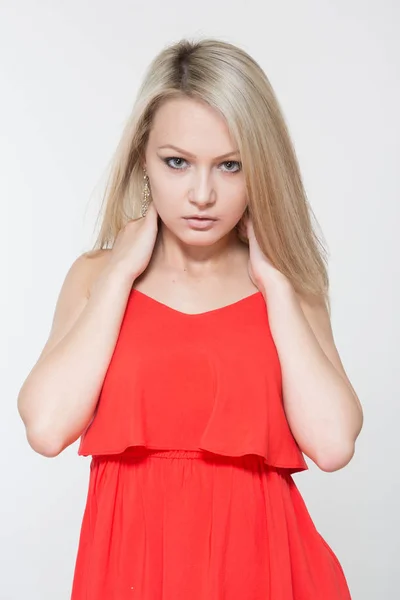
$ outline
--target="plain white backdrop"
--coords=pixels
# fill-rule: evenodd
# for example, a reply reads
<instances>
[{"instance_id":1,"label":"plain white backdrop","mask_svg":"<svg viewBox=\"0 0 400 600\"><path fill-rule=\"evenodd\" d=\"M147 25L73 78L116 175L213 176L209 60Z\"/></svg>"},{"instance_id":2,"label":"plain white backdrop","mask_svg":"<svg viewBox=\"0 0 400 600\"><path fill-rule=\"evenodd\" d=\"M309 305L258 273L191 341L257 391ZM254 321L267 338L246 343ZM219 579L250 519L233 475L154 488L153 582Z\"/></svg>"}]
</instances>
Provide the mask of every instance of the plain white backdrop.
<instances>
[{"instance_id":1,"label":"plain white backdrop","mask_svg":"<svg viewBox=\"0 0 400 600\"><path fill-rule=\"evenodd\" d=\"M308 460L310 471L294 475L316 525L341 560L354 600L396 600L400 586L399 563L399 385L399 209L400 5L394 0L319 0L163 2L159 1L97 0L2 0L0 7L0 152L1 286L0 387L1 493L0 600L68 600L87 490L90 458L77 457L77 442L54 459L41 457L29 447L16 405L18 391L46 341L61 284L74 258L91 247L106 167L116 145L146 66L164 45L184 37L214 36L240 45L256 59L268 75L280 102L296 148L308 197L328 243L332 292L332 322L337 346L349 376L363 404L365 420L353 460L343 471L324 473Z\"/></svg>"}]
</instances>

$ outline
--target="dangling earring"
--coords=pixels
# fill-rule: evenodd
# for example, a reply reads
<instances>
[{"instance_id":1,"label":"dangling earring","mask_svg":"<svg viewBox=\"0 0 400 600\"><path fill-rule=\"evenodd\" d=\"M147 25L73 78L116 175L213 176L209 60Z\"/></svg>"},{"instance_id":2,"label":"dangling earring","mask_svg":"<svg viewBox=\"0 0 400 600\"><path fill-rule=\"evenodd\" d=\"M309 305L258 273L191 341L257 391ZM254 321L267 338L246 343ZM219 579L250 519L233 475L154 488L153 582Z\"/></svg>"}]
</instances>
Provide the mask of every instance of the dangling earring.
<instances>
[{"instance_id":1,"label":"dangling earring","mask_svg":"<svg viewBox=\"0 0 400 600\"><path fill-rule=\"evenodd\" d=\"M141 215L142 217L146 215L148 207L150 203L150 197L149 178L145 169L144 170L144 178L143 176L144 182L142 196L141 211Z\"/></svg>"}]
</instances>

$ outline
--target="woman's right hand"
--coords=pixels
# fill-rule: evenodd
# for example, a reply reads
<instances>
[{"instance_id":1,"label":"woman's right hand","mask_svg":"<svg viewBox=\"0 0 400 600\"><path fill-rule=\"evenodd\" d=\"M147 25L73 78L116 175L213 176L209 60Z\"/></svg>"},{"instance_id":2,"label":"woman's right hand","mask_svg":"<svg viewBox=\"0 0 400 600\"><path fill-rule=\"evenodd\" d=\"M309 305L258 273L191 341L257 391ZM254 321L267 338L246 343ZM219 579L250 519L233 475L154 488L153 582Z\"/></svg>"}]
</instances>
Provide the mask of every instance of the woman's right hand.
<instances>
[{"instance_id":1,"label":"woman's right hand","mask_svg":"<svg viewBox=\"0 0 400 600\"><path fill-rule=\"evenodd\" d=\"M112 269L115 267L133 280L137 278L147 267L153 252L158 230L158 214L153 201L151 201L148 207L146 215L142 217L128 221L124 227L120 230L116 238L109 257L108 266Z\"/></svg>"}]
</instances>

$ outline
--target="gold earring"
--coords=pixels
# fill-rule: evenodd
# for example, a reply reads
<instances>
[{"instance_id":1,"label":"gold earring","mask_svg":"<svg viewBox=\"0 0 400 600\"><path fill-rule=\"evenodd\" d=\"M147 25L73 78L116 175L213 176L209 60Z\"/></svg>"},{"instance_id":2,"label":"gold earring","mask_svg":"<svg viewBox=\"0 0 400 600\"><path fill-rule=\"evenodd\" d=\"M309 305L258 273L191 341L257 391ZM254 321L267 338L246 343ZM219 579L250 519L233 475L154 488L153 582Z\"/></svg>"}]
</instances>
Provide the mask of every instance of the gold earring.
<instances>
[{"instance_id":1,"label":"gold earring","mask_svg":"<svg viewBox=\"0 0 400 600\"><path fill-rule=\"evenodd\" d=\"M144 178L143 176L144 182L142 196L141 211L141 215L142 217L146 215L147 211L150 201L150 197L149 178L145 169L144 170Z\"/></svg>"}]
</instances>

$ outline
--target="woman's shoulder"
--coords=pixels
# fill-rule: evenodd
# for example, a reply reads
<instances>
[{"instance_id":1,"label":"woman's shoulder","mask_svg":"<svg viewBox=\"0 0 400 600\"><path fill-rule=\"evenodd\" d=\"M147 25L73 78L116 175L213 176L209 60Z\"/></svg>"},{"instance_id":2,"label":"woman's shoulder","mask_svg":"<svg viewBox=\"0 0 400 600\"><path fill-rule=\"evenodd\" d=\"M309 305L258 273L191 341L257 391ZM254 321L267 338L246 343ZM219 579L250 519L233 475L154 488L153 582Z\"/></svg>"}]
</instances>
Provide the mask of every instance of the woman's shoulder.
<instances>
[{"instance_id":1,"label":"woman's shoulder","mask_svg":"<svg viewBox=\"0 0 400 600\"><path fill-rule=\"evenodd\" d=\"M97 265L104 264L108 260L112 249L108 248L100 249L90 250L85 252L79 256L77 260L82 259L80 260L85 260L88 265L90 261L93 265Z\"/></svg>"},{"instance_id":2,"label":"woman's shoulder","mask_svg":"<svg viewBox=\"0 0 400 600\"><path fill-rule=\"evenodd\" d=\"M71 327L78 317L84 308L90 296L90 288L92 283L106 263L109 257L109 251L105 250L92 251L85 252L77 257L70 266L65 277L58 295L54 312L51 329L48 338L40 355L38 361L42 359L52 349Z\"/></svg>"},{"instance_id":3,"label":"woman's shoulder","mask_svg":"<svg viewBox=\"0 0 400 600\"><path fill-rule=\"evenodd\" d=\"M71 268L72 268L76 271L77 275L81 280L85 288L87 296L90 296L91 285L105 267L109 259L111 253L111 249L97 249L95 250L91 250L83 253L76 258Z\"/></svg>"}]
</instances>

